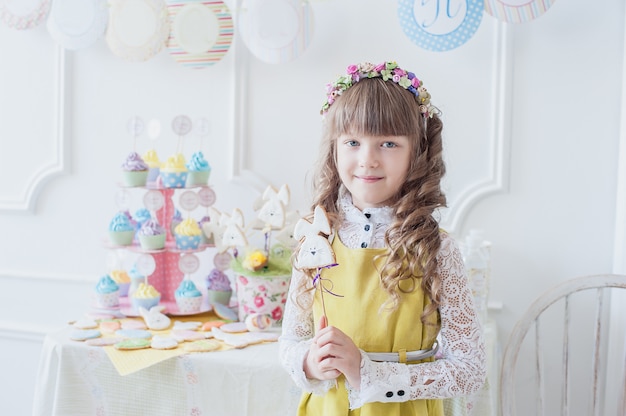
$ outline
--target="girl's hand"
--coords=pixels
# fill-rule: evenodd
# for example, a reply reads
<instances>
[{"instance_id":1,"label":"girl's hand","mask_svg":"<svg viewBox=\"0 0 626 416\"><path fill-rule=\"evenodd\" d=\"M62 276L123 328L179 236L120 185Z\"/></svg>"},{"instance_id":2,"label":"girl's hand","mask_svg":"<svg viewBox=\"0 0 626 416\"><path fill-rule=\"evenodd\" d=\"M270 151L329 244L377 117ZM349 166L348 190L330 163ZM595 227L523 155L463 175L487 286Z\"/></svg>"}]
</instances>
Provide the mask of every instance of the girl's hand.
<instances>
[{"instance_id":1,"label":"girl's hand","mask_svg":"<svg viewBox=\"0 0 626 416\"><path fill-rule=\"evenodd\" d=\"M322 316L319 329L315 337L307 358L307 364L312 365L318 369L328 379L337 378L340 372L344 375L349 384L356 389L360 389L360 371L361 355L359 350L350 337L337 328L332 326L327 326L326 318Z\"/></svg>"},{"instance_id":2,"label":"girl's hand","mask_svg":"<svg viewBox=\"0 0 626 416\"><path fill-rule=\"evenodd\" d=\"M303 369L307 378L311 379L326 380L336 379L341 373L340 371L329 365L325 360L328 358L327 355L320 351L320 347L316 341L317 335L313 340L307 355L305 358ZM320 331L327 326L327 321L325 316L321 317L319 328Z\"/></svg>"}]
</instances>

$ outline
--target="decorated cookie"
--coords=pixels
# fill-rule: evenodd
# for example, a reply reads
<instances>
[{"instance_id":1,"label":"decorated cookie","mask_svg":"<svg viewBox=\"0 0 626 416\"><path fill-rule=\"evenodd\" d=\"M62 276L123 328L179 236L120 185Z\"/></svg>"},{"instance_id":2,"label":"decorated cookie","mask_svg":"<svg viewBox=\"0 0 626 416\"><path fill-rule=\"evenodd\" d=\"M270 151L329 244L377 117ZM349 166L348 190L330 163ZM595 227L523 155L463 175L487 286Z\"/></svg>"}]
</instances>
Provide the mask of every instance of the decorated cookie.
<instances>
[{"instance_id":1,"label":"decorated cookie","mask_svg":"<svg viewBox=\"0 0 626 416\"><path fill-rule=\"evenodd\" d=\"M75 328L82 329L94 329L98 327L98 323L95 320L91 319L81 319L76 321L72 324Z\"/></svg>"},{"instance_id":2,"label":"decorated cookie","mask_svg":"<svg viewBox=\"0 0 626 416\"><path fill-rule=\"evenodd\" d=\"M152 333L150 331L144 330L122 329L116 331L114 335L119 336L124 338L137 339L149 339L152 337Z\"/></svg>"},{"instance_id":3,"label":"decorated cookie","mask_svg":"<svg viewBox=\"0 0 626 416\"><path fill-rule=\"evenodd\" d=\"M142 349L150 347L151 341L147 339L139 338L129 338L131 339L126 339L114 344L114 348L121 350L131 350Z\"/></svg>"},{"instance_id":4,"label":"decorated cookie","mask_svg":"<svg viewBox=\"0 0 626 416\"><path fill-rule=\"evenodd\" d=\"M179 342L201 340L206 339L212 337L212 333L208 333L192 330L174 329L170 332L170 336Z\"/></svg>"},{"instance_id":5,"label":"decorated cookie","mask_svg":"<svg viewBox=\"0 0 626 416\"><path fill-rule=\"evenodd\" d=\"M247 316L245 320L245 325L248 331L253 332L268 330L271 326L271 320L270 315L266 314L253 313Z\"/></svg>"},{"instance_id":6,"label":"decorated cookie","mask_svg":"<svg viewBox=\"0 0 626 416\"><path fill-rule=\"evenodd\" d=\"M147 329L147 325L142 321L137 319L133 319L131 320L126 320L121 323L121 328L124 329Z\"/></svg>"},{"instance_id":7,"label":"decorated cookie","mask_svg":"<svg viewBox=\"0 0 626 416\"><path fill-rule=\"evenodd\" d=\"M314 211L313 222L302 219L297 222L294 229L294 238L302 242L296 256L295 266L299 269L317 269L329 266L336 263L334 252L328 239L331 231L330 224L326 212L321 206L317 206Z\"/></svg>"},{"instance_id":8,"label":"decorated cookie","mask_svg":"<svg viewBox=\"0 0 626 416\"><path fill-rule=\"evenodd\" d=\"M122 327L120 322L116 320L108 320L104 321L101 321L99 325L100 330L104 333L112 334L113 333Z\"/></svg>"},{"instance_id":9,"label":"decorated cookie","mask_svg":"<svg viewBox=\"0 0 626 416\"><path fill-rule=\"evenodd\" d=\"M173 329L176 330L195 330L199 329L202 325L202 322L192 321L175 321L174 324Z\"/></svg>"},{"instance_id":10,"label":"decorated cookie","mask_svg":"<svg viewBox=\"0 0 626 416\"><path fill-rule=\"evenodd\" d=\"M177 348L178 344L177 340L172 337L157 335L155 335L152 339L150 344L151 348L156 349L172 349Z\"/></svg>"},{"instance_id":11,"label":"decorated cookie","mask_svg":"<svg viewBox=\"0 0 626 416\"><path fill-rule=\"evenodd\" d=\"M119 342L123 341L123 338L119 337L102 337L100 338L89 339L85 341L85 345L100 347L109 346L117 344Z\"/></svg>"},{"instance_id":12,"label":"decorated cookie","mask_svg":"<svg viewBox=\"0 0 626 416\"><path fill-rule=\"evenodd\" d=\"M237 311L225 305L216 302L212 304L215 314L220 318L229 321L238 321L238 316Z\"/></svg>"},{"instance_id":13,"label":"decorated cookie","mask_svg":"<svg viewBox=\"0 0 626 416\"><path fill-rule=\"evenodd\" d=\"M168 317L161 312L166 308L162 306L157 305L152 307L149 311L142 307L138 308L140 314L144 319L145 322L149 329L156 330L163 330L169 327L171 322L169 317Z\"/></svg>"},{"instance_id":14,"label":"decorated cookie","mask_svg":"<svg viewBox=\"0 0 626 416\"><path fill-rule=\"evenodd\" d=\"M88 339L97 338L101 336L101 332L99 330L95 329L78 329L76 330L71 332L69 337L73 340L78 341L83 341Z\"/></svg>"},{"instance_id":15,"label":"decorated cookie","mask_svg":"<svg viewBox=\"0 0 626 416\"><path fill-rule=\"evenodd\" d=\"M219 328L224 332L229 333L236 333L247 332L248 330L246 324L243 322L231 322L223 325Z\"/></svg>"},{"instance_id":16,"label":"decorated cookie","mask_svg":"<svg viewBox=\"0 0 626 416\"><path fill-rule=\"evenodd\" d=\"M213 321L208 321L203 324L201 328L204 331L211 331L212 328L218 328L225 324L227 322L220 320L211 320Z\"/></svg>"},{"instance_id":17,"label":"decorated cookie","mask_svg":"<svg viewBox=\"0 0 626 416\"><path fill-rule=\"evenodd\" d=\"M217 328L213 328L212 332L215 338L235 348L243 348L247 346L267 341L274 341L278 339L279 333L263 332L254 332L236 333L238 334L224 332Z\"/></svg>"},{"instance_id":18,"label":"decorated cookie","mask_svg":"<svg viewBox=\"0 0 626 416\"><path fill-rule=\"evenodd\" d=\"M190 352L207 352L214 351L220 348L220 343L215 340L207 339L209 340L203 340L195 341L185 344L184 347L185 351Z\"/></svg>"}]
</instances>

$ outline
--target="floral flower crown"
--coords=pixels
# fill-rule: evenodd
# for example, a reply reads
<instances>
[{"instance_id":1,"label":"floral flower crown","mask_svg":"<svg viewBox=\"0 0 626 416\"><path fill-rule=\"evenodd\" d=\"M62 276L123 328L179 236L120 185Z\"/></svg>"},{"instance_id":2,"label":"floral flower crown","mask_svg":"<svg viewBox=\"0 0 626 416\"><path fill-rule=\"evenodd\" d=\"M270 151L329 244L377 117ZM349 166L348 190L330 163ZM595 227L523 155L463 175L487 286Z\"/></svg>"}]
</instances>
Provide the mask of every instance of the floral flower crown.
<instances>
[{"instance_id":1,"label":"floral flower crown","mask_svg":"<svg viewBox=\"0 0 626 416\"><path fill-rule=\"evenodd\" d=\"M335 81L327 85L327 98L322 107L320 113L324 115L337 98L345 91L364 78L374 78L379 77L386 81L391 81L399 85L413 94L417 99L420 106L420 111L424 117L431 117L438 112L437 108L430 104L430 95L427 90L423 86L423 82L418 79L414 73L401 69L396 62L384 62L377 65L369 63L363 63L347 66L347 75L342 75Z\"/></svg>"}]
</instances>

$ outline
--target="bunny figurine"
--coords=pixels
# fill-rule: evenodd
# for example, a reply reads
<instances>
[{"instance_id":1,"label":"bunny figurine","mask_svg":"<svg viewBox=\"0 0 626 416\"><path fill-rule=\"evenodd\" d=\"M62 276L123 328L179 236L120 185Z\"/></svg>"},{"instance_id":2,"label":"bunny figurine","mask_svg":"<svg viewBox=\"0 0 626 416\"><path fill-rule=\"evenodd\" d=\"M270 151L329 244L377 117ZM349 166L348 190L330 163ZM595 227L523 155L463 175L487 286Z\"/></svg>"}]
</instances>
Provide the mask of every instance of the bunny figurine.
<instances>
[{"instance_id":1,"label":"bunny figurine","mask_svg":"<svg viewBox=\"0 0 626 416\"><path fill-rule=\"evenodd\" d=\"M159 305L152 307L149 311L142 307L139 307L139 313L143 318L148 328L154 330L163 330L169 327L171 322L170 318L163 314L164 307Z\"/></svg>"}]
</instances>

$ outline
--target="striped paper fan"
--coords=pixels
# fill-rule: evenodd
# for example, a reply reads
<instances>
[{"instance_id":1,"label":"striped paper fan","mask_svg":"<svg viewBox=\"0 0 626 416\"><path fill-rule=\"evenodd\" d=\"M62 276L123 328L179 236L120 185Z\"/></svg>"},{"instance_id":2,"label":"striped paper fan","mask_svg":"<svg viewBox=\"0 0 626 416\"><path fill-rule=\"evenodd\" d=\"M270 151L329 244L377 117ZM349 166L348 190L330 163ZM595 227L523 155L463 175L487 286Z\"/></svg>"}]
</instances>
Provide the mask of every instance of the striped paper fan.
<instances>
[{"instance_id":1,"label":"striped paper fan","mask_svg":"<svg viewBox=\"0 0 626 416\"><path fill-rule=\"evenodd\" d=\"M524 23L536 19L542 15L554 4L556 0L485 0L485 11L494 17L502 21L510 23Z\"/></svg>"},{"instance_id":2,"label":"striped paper fan","mask_svg":"<svg viewBox=\"0 0 626 416\"><path fill-rule=\"evenodd\" d=\"M213 1L191 0L193 1L168 1L168 8L171 30L167 45L169 52L176 62L186 67L198 69L213 65L221 60L229 50L233 40L234 28L231 12L224 2L219 0Z\"/></svg>"}]
</instances>

